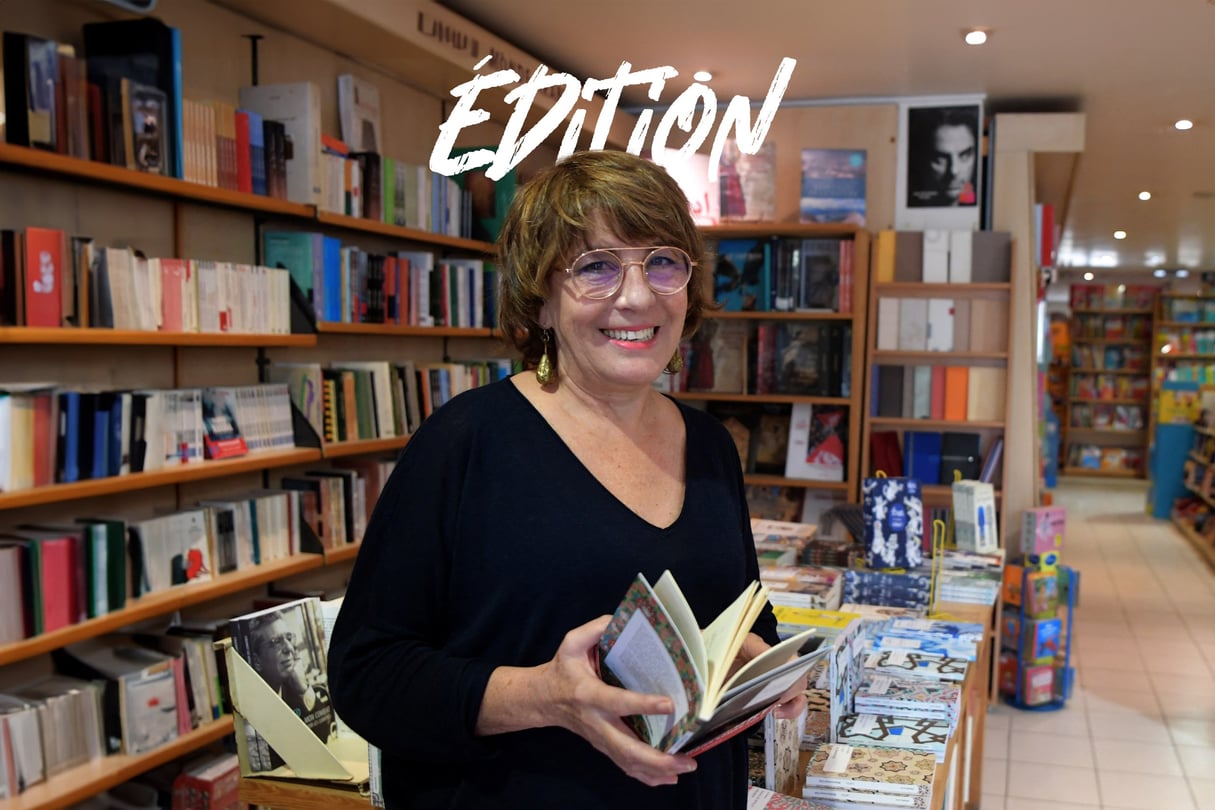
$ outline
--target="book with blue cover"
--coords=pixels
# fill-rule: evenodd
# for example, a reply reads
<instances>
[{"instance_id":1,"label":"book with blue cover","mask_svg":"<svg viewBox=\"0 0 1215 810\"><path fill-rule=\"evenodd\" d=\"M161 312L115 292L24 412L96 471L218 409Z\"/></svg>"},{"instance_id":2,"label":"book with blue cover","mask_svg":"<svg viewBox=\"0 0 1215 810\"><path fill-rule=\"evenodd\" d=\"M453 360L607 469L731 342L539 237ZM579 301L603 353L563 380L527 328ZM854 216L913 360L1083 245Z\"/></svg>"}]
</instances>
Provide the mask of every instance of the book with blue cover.
<instances>
[{"instance_id":1,"label":"book with blue cover","mask_svg":"<svg viewBox=\"0 0 1215 810\"><path fill-rule=\"evenodd\" d=\"M912 568L922 564L923 512L920 482L912 477L882 478L865 478L862 487L862 502L865 525L865 543L866 565L875 569Z\"/></svg>"},{"instance_id":2,"label":"book with blue cover","mask_svg":"<svg viewBox=\"0 0 1215 810\"><path fill-rule=\"evenodd\" d=\"M714 267L714 297L722 306L725 311L767 311L769 307L770 278L772 261L770 240L766 238L747 239L723 239L718 242Z\"/></svg>"}]
</instances>

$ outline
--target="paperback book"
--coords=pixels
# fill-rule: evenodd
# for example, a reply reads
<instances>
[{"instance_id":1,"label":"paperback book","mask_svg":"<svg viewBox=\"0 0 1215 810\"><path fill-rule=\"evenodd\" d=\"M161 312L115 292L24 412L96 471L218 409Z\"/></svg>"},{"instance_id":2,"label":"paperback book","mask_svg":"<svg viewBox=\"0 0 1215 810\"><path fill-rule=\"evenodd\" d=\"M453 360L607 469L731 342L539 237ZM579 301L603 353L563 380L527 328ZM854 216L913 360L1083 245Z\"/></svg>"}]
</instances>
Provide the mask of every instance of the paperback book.
<instances>
[{"instance_id":1,"label":"paperback book","mask_svg":"<svg viewBox=\"0 0 1215 810\"><path fill-rule=\"evenodd\" d=\"M666 752L700 753L761 721L784 692L804 678L829 648L818 648L802 653L816 632L813 628L793 635L750 661L730 677L730 666L767 601L767 589L754 581L703 631L669 570L652 586L640 572L620 604L599 643L601 671L606 682L634 691L668 695L676 706L672 714L636 716L627 719L641 739Z\"/></svg>"}]
</instances>

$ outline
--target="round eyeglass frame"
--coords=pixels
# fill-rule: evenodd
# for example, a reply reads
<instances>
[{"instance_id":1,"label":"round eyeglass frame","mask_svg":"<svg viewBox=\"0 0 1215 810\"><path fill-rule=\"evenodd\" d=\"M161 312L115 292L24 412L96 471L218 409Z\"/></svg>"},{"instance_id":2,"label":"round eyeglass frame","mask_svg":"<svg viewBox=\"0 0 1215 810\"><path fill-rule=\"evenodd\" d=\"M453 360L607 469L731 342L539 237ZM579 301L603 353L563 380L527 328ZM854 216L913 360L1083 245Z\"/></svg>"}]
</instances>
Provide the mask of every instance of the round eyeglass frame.
<instances>
[{"instance_id":1,"label":"round eyeglass frame","mask_svg":"<svg viewBox=\"0 0 1215 810\"><path fill-rule=\"evenodd\" d=\"M630 265L639 265L649 288L654 294L665 296L674 295L686 289L692 278L693 269L700 264L693 260L686 250L672 245L600 248L585 251L577 255L564 270L581 296L594 300L603 300L614 296L623 284L624 278ZM607 292L592 295L584 291L574 273L574 269L584 257L596 253L608 253L617 259L621 266L621 271L614 286ZM663 250L676 250L686 258L688 269L687 277L682 285L674 290L658 290L650 282L646 266L654 254ZM643 260L626 260L617 253L624 250L649 250Z\"/></svg>"}]
</instances>

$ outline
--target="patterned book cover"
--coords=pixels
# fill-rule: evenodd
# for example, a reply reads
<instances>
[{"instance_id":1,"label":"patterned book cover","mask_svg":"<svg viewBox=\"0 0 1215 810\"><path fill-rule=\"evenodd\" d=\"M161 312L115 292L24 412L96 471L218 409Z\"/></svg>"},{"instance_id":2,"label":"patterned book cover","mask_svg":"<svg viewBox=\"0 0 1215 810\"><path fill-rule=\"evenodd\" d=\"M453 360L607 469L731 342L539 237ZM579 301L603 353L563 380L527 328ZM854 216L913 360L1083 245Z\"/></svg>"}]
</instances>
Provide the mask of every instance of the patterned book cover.
<instances>
[{"instance_id":1,"label":"patterned book cover","mask_svg":"<svg viewBox=\"0 0 1215 810\"><path fill-rule=\"evenodd\" d=\"M919 678L897 678L866 672L854 698L858 713L862 706L885 706L892 709L911 710L915 709L927 713L937 713L953 718L957 717L961 703L961 687L949 683ZM894 714L902 714L904 711L890 711Z\"/></svg>"},{"instance_id":2,"label":"patterned book cover","mask_svg":"<svg viewBox=\"0 0 1215 810\"><path fill-rule=\"evenodd\" d=\"M865 659L864 668L878 674L886 674L898 677L910 677L959 682L965 678L968 662L963 659L952 658L916 652L896 651L873 652Z\"/></svg>"},{"instance_id":3,"label":"patterned book cover","mask_svg":"<svg viewBox=\"0 0 1215 810\"><path fill-rule=\"evenodd\" d=\"M686 738L695 722L696 711L703 690L693 661L679 632L670 619L645 577L639 573L616 610L599 643L601 670L605 681L625 688L648 691L621 668L613 651L618 643L626 644L639 637L641 642L660 643L668 654L684 687L684 695L671 695L675 703L675 711L669 715L632 716L625 718L640 738L664 750Z\"/></svg>"},{"instance_id":4,"label":"patterned book cover","mask_svg":"<svg viewBox=\"0 0 1215 810\"><path fill-rule=\"evenodd\" d=\"M919 481L912 478L865 478L862 485L862 500L865 528L866 565L873 569L912 568L922 564L923 512Z\"/></svg>"},{"instance_id":5,"label":"patterned book cover","mask_svg":"<svg viewBox=\"0 0 1215 810\"><path fill-rule=\"evenodd\" d=\"M917 637L909 633L879 633L872 639L872 648L877 651L894 650L902 650L929 653L946 657L961 658L973 662L977 656L977 649L974 643L967 642L943 641L937 638Z\"/></svg>"},{"instance_id":6,"label":"patterned book cover","mask_svg":"<svg viewBox=\"0 0 1215 810\"><path fill-rule=\"evenodd\" d=\"M938 719L901 717L896 715L860 713L845 716L841 721L838 733L838 742L855 745L918 750L931 753L940 761L943 757L953 726L950 722Z\"/></svg>"},{"instance_id":7,"label":"patterned book cover","mask_svg":"<svg viewBox=\"0 0 1215 810\"><path fill-rule=\"evenodd\" d=\"M760 787L752 786L748 790L746 810L831 810L828 806L818 802L774 792Z\"/></svg>"},{"instance_id":8,"label":"patterned book cover","mask_svg":"<svg viewBox=\"0 0 1215 810\"><path fill-rule=\"evenodd\" d=\"M833 788L839 790L873 792L873 799L885 799L895 796L923 798L925 806L931 793L936 764L935 756L910 750L828 744L816 748L807 769L806 788ZM842 770L827 770L839 766L842 762ZM838 749L847 749L843 757Z\"/></svg>"},{"instance_id":9,"label":"patterned book cover","mask_svg":"<svg viewBox=\"0 0 1215 810\"><path fill-rule=\"evenodd\" d=\"M960 641L966 641L974 643L980 643L984 637L985 629L983 624L972 622L951 622L939 620L925 619L894 618L888 625L889 632L912 632L931 637L943 637Z\"/></svg>"}]
</instances>

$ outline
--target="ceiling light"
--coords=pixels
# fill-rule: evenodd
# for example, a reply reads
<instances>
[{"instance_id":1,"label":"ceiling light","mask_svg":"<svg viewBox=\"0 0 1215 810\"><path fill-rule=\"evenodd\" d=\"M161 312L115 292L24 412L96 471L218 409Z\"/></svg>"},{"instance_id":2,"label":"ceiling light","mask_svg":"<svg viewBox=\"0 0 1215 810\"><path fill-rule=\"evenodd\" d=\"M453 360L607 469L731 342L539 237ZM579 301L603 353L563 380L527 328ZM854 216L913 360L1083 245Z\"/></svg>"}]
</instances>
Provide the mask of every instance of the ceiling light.
<instances>
[{"instance_id":1,"label":"ceiling light","mask_svg":"<svg viewBox=\"0 0 1215 810\"><path fill-rule=\"evenodd\" d=\"M1122 230L1117 230L1112 234L1116 240L1122 240L1127 237L1127 233Z\"/></svg>"},{"instance_id":2,"label":"ceiling light","mask_svg":"<svg viewBox=\"0 0 1215 810\"><path fill-rule=\"evenodd\" d=\"M1157 278L1164 278L1168 273L1163 269L1159 268L1153 271L1153 276Z\"/></svg>"},{"instance_id":3,"label":"ceiling light","mask_svg":"<svg viewBox=\"0 0 1215 810\"><path fill-rule=\"evenodd\" d=\"M1083 277L1085 281L1092 281L1094 278L1094 274L1091 272L1085 272Z\"/></svg>"},{"instance_id":4,"label":"ceiling light","mask_svg":"<svg viewBox=\"0 0 1215 810\"><path fill-rule=\"evenodd\" d=\"M969 45L975 46L984 44L987 40L988 36L987 32L981 29L973 29L966 32L964 38L965 42Z\"/></svg>"},{"instance_id":5,"label":"ceiling light","mask_svg":"<svg viewBox=\"0 0 1215 810\"><path fill-rule=\"evenodd\" d=\"M1181 119L1175 122L1174 127L1178 130L1182 130L1182 131L1191 129L1193 126L1193 121L1186 119Z\"/></svg>"},{"instance_id":6,"label":"ceiling light","mask_svg":"<svg viewBox=\"0 0 1215 810\"><path fill-rule=\"evenodd\" d=\"M1189 270L1182 268L1175 271L1175 276L1178 278L1185 278L1189 276Z\"/></svg>"},{"instance_id":7,"label":"ceiling light","mask_svg":"<svg viewBox=\"0 0 1215 810\"><path fill-rule=\"evenodd\" d=\"M1141 201L1145 201L1150 200L1152 195L1149 191L1142 191L1138 193L1138 197Z\"/></svg>"},{"instance_id":8,"label":"ceiling light","mask_svg":"<svg viewBox=\"0 0 1215 810\"><path fill-rule=\"evenodd\" d=\"M693 79L698 82L705 83L709 82L713 78L712 73L706 70L698 70L693 75Z\"/></svg>"}]
</instances>

